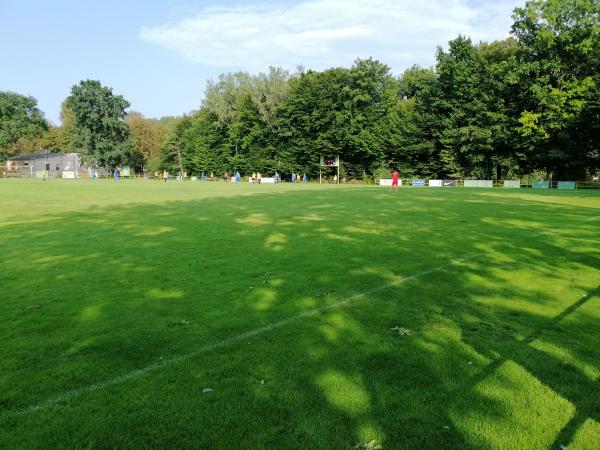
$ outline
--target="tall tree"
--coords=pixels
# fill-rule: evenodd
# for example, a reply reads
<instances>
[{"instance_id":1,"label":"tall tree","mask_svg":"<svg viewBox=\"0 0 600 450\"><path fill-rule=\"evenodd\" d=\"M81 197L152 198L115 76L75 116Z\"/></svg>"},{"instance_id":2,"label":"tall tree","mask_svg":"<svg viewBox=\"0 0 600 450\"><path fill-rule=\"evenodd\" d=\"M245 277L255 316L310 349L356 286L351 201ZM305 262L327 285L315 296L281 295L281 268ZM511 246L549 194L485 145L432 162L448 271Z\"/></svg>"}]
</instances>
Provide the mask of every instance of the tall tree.
<instances>
[{"instance_id":1,"label":"tall tree","mask_svg":"<svg viewBox=\"0 0 600 450\"><path fill-rule=\"evenodd\" d=\"M239 127L239 122L241 110L246 99L250 94L251 85L250 81L251 77L247 72L237 72L235 73L222 74L217 82L209 81L205 93L204 107L214 114L220 127L226 130L235 152L237 155L242 136Z\"/></svg>"},{"instance_id":2,"label":"tall tree","mask_svg":"<svg viewBox=\"0 0 600 450\"><path fill-rule=\"evenodd\" d=\"M337 68L321 72L307 71L291 81L290 91L283 113L285 125L280 134L283 141L282 146L281 158L289 167L295 166L313 174L318 173L319 156L323 154L340 155L348 175L358 177L371 170L385 155L384 141L382 137L381 128L392 103L393 90L391 88L394 81L389 72L389 68L380 62L369 59L356 61L351 69Z\"/></svg>"},{"instance_id":3,"label":"tall tree","mask_svg":"<svg viewBox=\"0 0 600 450\"><path fill-rule=\"evenodd\" d=\"M60 130L61 138L62 151L76 152L77 150L74 143L75 129L75 118L73 113L67 105L67 100L65 99L61 104L60 116L61 124Z\"/></svg>"},{"instance_id":4,"label":"tall tree","mask_svg":"<svg viewBox=\"0 0 600 450\"><path fill-rule=\"evenodd\" d=\"M37 99L10 92L0 92L0 160L11 154L18 151L13 147L22 139L32 139L41 136L44 132L48 130L48 124L44 117L43 113L37 108Z\"/></svg>"},{"instance_id":5,"label":"tall tree","mask_svg":"<svg viewBox=\"0 0 600 450\"><path fill-rule=\"evenodd\" d=\"M477 49L468 38L460 36L450 42L448 52L438 49L436 70L438 75L438 100L435 105L436 111L440 116L439 141L441 147L440 156L450 176L468 176L476 174L476 169L481 168L485 170L478 175L488 178L491 174L490 159L493 148L492 129L488 120L485 92L480 89L480 71Z\"/></svg>"},{"instance_id":6,"label":"tall tree","mask_svg":"<svg viewBox=\"0 0 600 450\"><path fill-rule=\"evenodd\" d=\"M158 120L148 119L144 117L141 113L133 111L127 114L125 121L129 127L134 146L134 152L139 155L139 159L144 162L145 167L151 161L155 161L159 156L161 147L165 141L169 128Z\"/></svg>"},{"instance_id":7,"label":"tall tree","mask_svg":"<svg viewBox=\"0 0 600 450\"><path fill-rule=\"evenodd\" d=\"M280 128L280 119L281 111L287 97L291 75L286 70L271 67L267 74L250 75L244 72L221 75L217 82L209 82L206 91L206 96L202 107L210 114L201 116L203 121L208 119L216 121L219 136L225 136L220 148L215 150L214 155L219 154L224 159L223 171L240 170L244 172L260 171L270 173L281 167L277 158L277 139Z\"/></svg>"},{"instance_id":8,"label":"tall tree","mask_svg":"<svg viewBox=\"0 0 600 450\"><path fill-rule=\"evenodd\" d=\"M48 152L52 153L65 152L69 152L68 144L66 140L66 136L62 127L57 127L50 124L48 130L38 137L32 138L22 138L12 147L19 155L43 152Z\"/></svg>"},{"instance_id":9,"label":"tall tree","mask_svg":"<svg viewBox=\"0 0 600 450\"><path fill-rule=\"evenodd\" d=\"M515 122L510 117L512 110L506 103L512 104L511 88L515 83L513 74L514 66L514 56L517 46L516 41L510 40L488 44L473 45L470 39L460 36L449 42L448 50L438 49L434 82L421 90L416 102L418 114L416 118L423 132L435 144L431 163L434 175L457 177L474 176L487 178L498 177L514 168L515 164L511 158L513 149L510 144Z\"/></svg>"},{"instance_id":10,"label":"tall tree","mask_svg":"<svg viewBox=\"0 0 600 450\"><path fill-rule=\"evenodd\" d=\"M389 168L399 169L402 176L409 177L415 177L432 176L438 172L437 153L431 133L432 129L428 120L428 111L419 109L424 97L424 92L430 90L436 81L434 70L413 66L405 71L399 78L396 84L396 95L387 115L387 124L384 130L387 150L384 161L381 166L380 176L389 176Z\"/></svg>"},{"instance_id":11,"label":"tall tree","mask_svg":"<svg viewBox=\"0 0 600 450\"><path fill-rule=\"evenodd\" d=\"M519 117L521 136L528 146L528 157L536 167L554 174L554 178L584 178L586 170L600 168L600 101L600 3L596 0L536 0L527 2L524 7L515 9L512 31L522 46L519 61L521 75L520 82L528 94L529 99Z\"/></svg>"},{"instance_id":12,"label":"tall tree","mask_svg":"<svg viewBox=\"0 0 600 450\"><path fill-rule=\"evenodd\" d=\"M101 166L110 167L122 164L136 164L136 160L130 136L129 128L125 122L126 110L130 105L122 96L113 94L111 88L102 86L99 81L91 80L85 80L72 87L71 94L66 100L66 105L73 117L73 143L82 154L83 158L89 163Z\"/></svg>"}]
</instances>

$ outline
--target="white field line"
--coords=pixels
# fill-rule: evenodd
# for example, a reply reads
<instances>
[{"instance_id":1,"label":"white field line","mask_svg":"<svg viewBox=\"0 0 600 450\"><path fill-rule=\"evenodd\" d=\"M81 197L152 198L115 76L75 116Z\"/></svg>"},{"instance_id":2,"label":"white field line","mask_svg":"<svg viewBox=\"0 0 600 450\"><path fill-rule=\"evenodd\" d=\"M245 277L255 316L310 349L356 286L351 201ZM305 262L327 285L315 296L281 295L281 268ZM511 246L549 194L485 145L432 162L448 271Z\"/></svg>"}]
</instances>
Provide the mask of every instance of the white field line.
<instances>
[{"instance_id":1,"label":"white field line","mask_svg":"<svg viewBox=\"0 0 600 450\"><path fill-rule=\"evenodd\" d=\"M313 316L331 309L343 306L364 298L369 295L421 277L472 258L468 256L456 259L442 265L405 277L384 285L379 286L336 302L304 312L280 321L256 328L247 332L229 337L217 342L203 346L193 352L161 361L107 380L98 383L67 391L55 397L16 411L4 411L0 416L22 416L44 409L56 404L96 391L131 380L147 373L156 371L168 365L177 363L191 359L203 354L236 342L242 341L284 326L301 319Z\"/></svg>"},{"instance_id":2,"label":"white field line","mask_svg":"<svg viewBox=\"0 0 600 450\"><path fill-rule=\"evenodd\" d=\"M582 222L588 222L599 218L600 216L594 216L589 218L588 218L581 221Z\"/></svg>"}]
</instances>

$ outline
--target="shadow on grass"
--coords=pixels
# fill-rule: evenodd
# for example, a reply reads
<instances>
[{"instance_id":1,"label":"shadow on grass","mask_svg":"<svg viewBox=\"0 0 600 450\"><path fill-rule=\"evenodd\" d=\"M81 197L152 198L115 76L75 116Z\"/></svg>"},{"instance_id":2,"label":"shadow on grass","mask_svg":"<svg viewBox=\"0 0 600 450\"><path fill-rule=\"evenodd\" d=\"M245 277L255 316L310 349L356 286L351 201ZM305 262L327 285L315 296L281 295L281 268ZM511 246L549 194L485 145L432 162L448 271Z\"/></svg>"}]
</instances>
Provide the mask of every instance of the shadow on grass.
<instances>
[{"instance_id":1,"label":"shadow on grass","mask_svg":"<svg viewBox=\"0 0 600 450\"><path fill-rule=\"evenodd\" d=\"M0 262L0 282L11 293L2 303L0 407L9 414L57 397L57 402L29 415L5 415L0 440L9 446L257 448L346 448L375 438L387 448L537 448L569 443L587 419L598 419L599 333L597 224L580 222L596 211L526 199L514 205L479 192L442 195L418 190L391 196L373 190L337 189L116 207L53 215L44 221L2 227L3 258ZM183 360L202 347L367 292L355 301ZM84 391L87 387L155 364L158 369L103 389ZM410 336L400 337L390 331L397 325L411 330ZM83 394L61 400L63 392L84 389ZM201 395L204 387L215 387L215 394Z\"/></svg>"}]
</instances>

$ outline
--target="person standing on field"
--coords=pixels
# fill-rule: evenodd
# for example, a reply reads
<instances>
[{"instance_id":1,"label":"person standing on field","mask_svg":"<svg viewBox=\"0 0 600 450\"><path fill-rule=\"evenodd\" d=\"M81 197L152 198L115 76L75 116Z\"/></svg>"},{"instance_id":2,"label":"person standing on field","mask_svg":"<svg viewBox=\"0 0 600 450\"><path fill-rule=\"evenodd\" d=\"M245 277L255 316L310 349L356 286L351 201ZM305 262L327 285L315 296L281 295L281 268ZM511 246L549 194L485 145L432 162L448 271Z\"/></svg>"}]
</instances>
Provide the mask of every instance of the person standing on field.
<instances>
[{"instance_id":1,"label":"person standing on field","mask_svg":"<svg viewBox=\"0 0 600 450\"><path fill-rule=\"evenodd\" d=\"M394 189L396 190L394 191L398 191L399 183L399 174L395 169L394 172L392 174L392 185L390 188L390 192Z\"/></svg>"},{"instance_id":2,"label":"person standing on field","mask_svg":"<svg viewBox=\"0 0 600 450\"><path fill-rule=\"evenodd\" d=\"M240 184L241 180L241 176L239 172L240 171L236 171L235 176L235 180L236 184Z\"/></svg>"},{"instance_id":3,"label":"person standing on field","mask_svg":"<svg viewBox=\"0 0 600 450\"><path fill-rule=\"evenodd\" d=\"M165 169L163 172L163 175L164 183L167 183L167 181L169 174Z\"/></svg>"},{"instance_id":4,"label":"person standing on field","mask_svg":"<svg viewBox=\"0 0 600 450\"><path fill-rule=\"evenodd\" d=\"M119 171L118 167L116 167L113 174L114 179L115 183L118 183L119 179Z\"/></svg>"}]
</instances>

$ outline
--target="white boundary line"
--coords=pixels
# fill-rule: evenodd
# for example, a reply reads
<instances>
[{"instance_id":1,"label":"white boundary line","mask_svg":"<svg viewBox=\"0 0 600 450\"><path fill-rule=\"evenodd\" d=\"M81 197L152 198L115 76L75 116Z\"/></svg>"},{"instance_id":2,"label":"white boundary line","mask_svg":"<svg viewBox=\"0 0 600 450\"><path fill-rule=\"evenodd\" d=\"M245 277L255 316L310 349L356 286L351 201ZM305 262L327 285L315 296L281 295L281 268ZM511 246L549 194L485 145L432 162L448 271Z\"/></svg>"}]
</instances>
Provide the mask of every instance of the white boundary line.
<instances>
[{"instance_id":1,"label":"white boundary line","mask_svg":"<svg viewBox=\"0 0 600 450\"><path fill-rule=\"evenodd\" d=\"M330 304L307 311L280 321L256 328L250 331L229 337L217 342L201 347L196 351L152 364L105 381L68 391L55 397L16 411L5 411L0 417L27 415L59 403L133 379L145 374L156 371L168 365L185 361L232 343L238 342L285 326L300 319L314 316L322 312L349 304L372 294L443 269L447 267L473 258L473 255L456 259L442 265L405 277L384 285L376 287L359 294L354 295Z\"/></svg>"},{"instance_id":2,"label":"white boundary line","mask_svg":"<svg viewBox=\"0 0 600 450\"><path fill-rule=\"evenodd\" d=\"M588 218L581 221L582 222L588 222L599 218L600 216L594 216L589 218Z\"/></svg>"}]
</instances>

